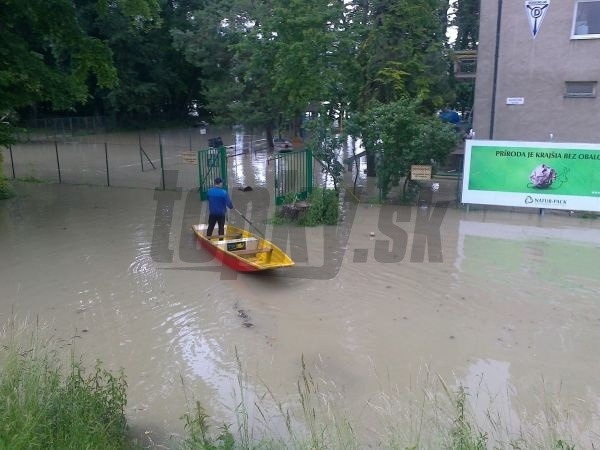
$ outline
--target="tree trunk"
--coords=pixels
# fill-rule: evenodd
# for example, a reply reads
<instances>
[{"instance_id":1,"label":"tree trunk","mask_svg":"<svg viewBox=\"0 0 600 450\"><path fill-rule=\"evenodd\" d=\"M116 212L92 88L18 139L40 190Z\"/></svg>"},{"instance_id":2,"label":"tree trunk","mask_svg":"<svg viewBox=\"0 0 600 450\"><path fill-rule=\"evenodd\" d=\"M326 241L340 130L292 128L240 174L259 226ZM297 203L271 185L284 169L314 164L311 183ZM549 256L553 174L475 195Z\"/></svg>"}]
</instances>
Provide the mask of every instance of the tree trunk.
<instances>
[{"instance_id":1,"label":"tree trunk","mask_svg":"<svg viewBox=\"0 0 600 450\"><path fill-rule=\"evenodd\" d=\"M293 126L294 141L301 140L303 137L301 132L302 122L302 115L301 113L297 113L294 115Z\"/></svg>"},{"instance_id":2,"label":"tree trunk","mask_svg":"<svg viewBox=\"0 0 600 450\"><path fill-rule=\"evenodd\" d=\"M267 143L269 151L274 151L273 134L273 129L271 125L267 125L265 128L265 131Z\"/></svg>"},{"instance_id":3,"label":"tree trunk","mask_svg":"<svg viewBox=\"0 0 600 450\"><path fill-rule=\"evenodd\" d=\"M376 175L376 169L375 154L372 152L367 151L366 157L367 165L367 177L375 177Z\"/></svg>"}]
</instances>

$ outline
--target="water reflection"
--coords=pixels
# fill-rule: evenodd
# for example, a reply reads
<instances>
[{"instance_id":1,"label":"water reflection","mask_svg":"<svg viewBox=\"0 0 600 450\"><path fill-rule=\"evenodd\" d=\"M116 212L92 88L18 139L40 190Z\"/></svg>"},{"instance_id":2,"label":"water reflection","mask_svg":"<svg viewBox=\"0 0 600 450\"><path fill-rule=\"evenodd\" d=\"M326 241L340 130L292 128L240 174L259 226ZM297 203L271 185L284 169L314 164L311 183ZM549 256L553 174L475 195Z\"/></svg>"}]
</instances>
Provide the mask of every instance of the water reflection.
<instances>
[{"instance_id":1,"label":"water reflection","mask_svg":"<svg viewBox=\"0 0 600 450\"><path fill-rule=\"evenodd\" d=\"M461 220L459 224L457 255L454 262L455 278L461 273L489 275L500 269L520 280L535 280L539 282L557 284L578 290L582 294L596 294L598 289L597 280L600 280L600 266L596 263L600 258L600 229L558 228L547 226L539 227L488 222L481 222Z\"/></svg>"},{"instance_id":2,"label":"water reflection","mask_svg":"<svg viewBox=\"0 0 600 450\"><path fill-rule=\"evenodd\" d=\"M501 420L501 433L515 434L520 430L520 420L519 415L512 404L512 399L517 393L511 382L510 363L506 361L501 361L490 359L477 359L468 366L465 377L459 382L466 390L468 400L476 416L477 423L482 425L483 431L491 435L497 435L499 429L493 426L495 420Z\"/></svg>"},{"instance_id":3,"label":"water reflection","mask_svg":"<svg viewBox=\"0 0 600 450\"><path fill-rule=\"evenodd\" d=\"M228 151L230 172L232 177L232 185L237 187L254 186L263 186L268 187L274 180L275 164L270 164L277 154L268 154L266 140L256 135L246 134L244 128L239 127L235 128L235 142ZM355 178L359 186L366 184L366 159L364 155L357 158L355 163L352 159L355 155L365 152L361 140L348 137L336 151L338 160L344 164L343 173L348 175L347 183L354 183ZM333 177L316 159L313 163L313 179L316 186L329 189L334 189Z\"/></svg>"},{"instance_id":4,"label":"water reflection","mask_svg":"<svg viewBox=\"0 0 600 450\"><path fill-rule=\"evenodd\" d=\"M233 179L236 185L241 186L246 186L247 184L244 172L244 163L245 155L237 155L230 158L230 167L233 175Z\"/></svg>"}]
</instances>

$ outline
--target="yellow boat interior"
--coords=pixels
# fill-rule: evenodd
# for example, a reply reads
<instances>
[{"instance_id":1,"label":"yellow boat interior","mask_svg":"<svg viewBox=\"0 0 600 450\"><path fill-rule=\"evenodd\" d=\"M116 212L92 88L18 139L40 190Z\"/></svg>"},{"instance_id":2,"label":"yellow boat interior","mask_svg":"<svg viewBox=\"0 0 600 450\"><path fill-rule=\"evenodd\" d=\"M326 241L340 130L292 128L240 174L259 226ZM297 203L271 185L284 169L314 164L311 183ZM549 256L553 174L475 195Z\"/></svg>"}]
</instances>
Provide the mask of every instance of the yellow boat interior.
<instances>
[{"instance_id":1,"label":"yellow boat interior","mask_svg":"<svg viewBox=\"0 0 600 450\"><path fill-rule=\"evenodd\" d=\"M225 225L225 231L224 235L220 236L216 226L211 237L206 235L208 224L193 225L193 230L197 236L204 240L209 242L213 246L224 252L228 253L257 267L263 269L292 266L294 263L289 256L276 246L267 240L255 235L249 231L229 224Z\"/></svg>"}]
</instances>

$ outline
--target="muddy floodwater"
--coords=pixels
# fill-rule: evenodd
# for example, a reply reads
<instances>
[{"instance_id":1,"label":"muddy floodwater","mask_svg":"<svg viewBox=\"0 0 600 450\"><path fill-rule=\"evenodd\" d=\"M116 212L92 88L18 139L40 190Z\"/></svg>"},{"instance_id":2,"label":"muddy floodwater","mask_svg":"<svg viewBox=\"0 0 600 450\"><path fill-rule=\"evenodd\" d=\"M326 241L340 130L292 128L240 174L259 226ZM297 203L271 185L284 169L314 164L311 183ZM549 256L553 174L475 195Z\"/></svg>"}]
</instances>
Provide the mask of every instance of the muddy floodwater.
<instances>
[{"instance_id":1,"label":"muddy floodwater","mask_svg":"<svg viewBox=\"0 0 600 450\"><path fill-rule=\"evenodd\" d=\"M356 424L376 429L377 423L368 409L382 391L395 386L401 390L413 385L425 368L443 378L451 386L463 385L477 394L470 398L484 410L492 399L513 426L520 409L532 409L533 398L542 386L565 397L585 415L586 442L598 442L600 403L600 222L550 213L543 215L493 211L374 206L361 203L338 232L330 228L311 228L288 244L276 238L299 261L295 268L267 275L234 274L196 249L189 225L204 216L204 210L193 205L197 197L183 192L166 201L155 190L42 184L18 184L19 197L0 203L0 319L37 321L88 361L102 360L110 369L124 368L129 383L127 415L133 430L149 443L168 445L184 432L181 418L191 397L200 399L215 422L231 421L238 374L237 352L250 388L266 386L284 403L295 395L302 358ZM231 220L242 227L245 221L232 216ZM273 226L266 226L267 237L273 234Z\"/></svg>"}]
</instances>

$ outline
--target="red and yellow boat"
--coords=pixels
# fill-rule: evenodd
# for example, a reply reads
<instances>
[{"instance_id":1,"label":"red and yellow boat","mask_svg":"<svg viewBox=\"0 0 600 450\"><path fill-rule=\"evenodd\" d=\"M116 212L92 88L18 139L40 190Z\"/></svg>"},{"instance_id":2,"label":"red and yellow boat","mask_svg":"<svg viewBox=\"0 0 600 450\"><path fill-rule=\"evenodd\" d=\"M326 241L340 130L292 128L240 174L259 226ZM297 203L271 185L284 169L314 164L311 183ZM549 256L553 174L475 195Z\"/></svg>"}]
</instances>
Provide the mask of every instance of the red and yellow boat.
<instances>
[{"instance_id":1,"label":"red and yellow boat","mask_svg":"<svg viewBox=\"0 0 600 450\"><path fill-rule=\"evenodd\" d=\"M254 272L294 266L294 263L290 257L273 243L246 230L229 224L225 225L225 235L219 236L214 234L210 237L206 236L207 224L199 224L191 226L201 245L223 263L235 270L243 272Z\"/></svg>"}]
</instances>

